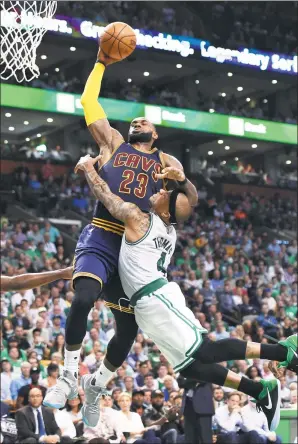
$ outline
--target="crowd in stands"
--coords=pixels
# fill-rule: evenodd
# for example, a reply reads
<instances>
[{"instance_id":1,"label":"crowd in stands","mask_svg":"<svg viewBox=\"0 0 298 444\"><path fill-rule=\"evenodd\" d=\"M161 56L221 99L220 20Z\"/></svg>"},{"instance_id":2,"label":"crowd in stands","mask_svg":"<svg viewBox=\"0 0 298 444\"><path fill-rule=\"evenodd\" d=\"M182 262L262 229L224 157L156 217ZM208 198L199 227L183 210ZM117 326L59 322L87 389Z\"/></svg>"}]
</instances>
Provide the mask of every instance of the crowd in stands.
<instances>
[{"instance_id":1,"label":"crowd in stands","mask_svg":"<svg viewBox=\"0 0 298 444\"><path fill-rule=\"evenodd\" d=\"M287 54L295 54L297 47L297 36L294 31L297 20L297 3L288 1L286 9L282 2L270 3L248 3L218 2L193 4L185 3L178 8L174 2L159 2L152 5L146 2L146 9L140 2L107 2L104 8L99 9L96 2L91 2L87 5L71 2L63 2L58 9L58 13L76 17L85 17L100 23L108 23L114 21L121 20L136 28L158 30L173 34L207 39L217 46L225 45L231 48L236 48L245 46L262 50Z\"/></svg>"},{"instance_id":2,"label":"crowd in stands","mask_svg":"<svg viewBox=\"0 0 298 444\"><path fill-rule=\"evenodd\" d=\"M182 89L181 83L172 83L171 85L151 86L146 84L140 85L133 83L129 83L125 80L120 80L116 82L104 81L101 91L101 96L104 97L135 102L141 102L172 107L191 109L208 112L211 110L216 113L260 119L264 119L292 124L297 124L297 108L294 103L290 105L287 115L283 114L275 105L274 94L268 98L265 93L259 98L253 98L248 102L241 98L228 94L224 96L218 94L212 97L204 93L204 88L197 88L196 94L185 94ZM61 72L57 74L42 73L38 79L34 79L31 84L32 87L81 94L84 88L84 83L78 74L75 76Z\"/></svg>"},{"instance_id":3,"label":"crowd in stands","mask_svg":"<svg viewBox=\"0 0 298 444\"><path fill-rule=\"evenodd\" d=\"M229 195L218 204L201 191L199 197L201 204L187 223L178 226L177 248L168 270L168 277L180 285L189 306L207 331L210 339L217 340L229 337L266 343L274 342L297 332L297 242L281 243L276 239L268 240L266 234L258 235L254 228L260 223L266 225L279 218L286 224L293 209L289 203L277 198L268 200L251 195ZM128 443L138 442L142 437L146 443L183 442L184 425L183 418L172 416L173 408L182 405L183 386L164 357L150 339L139 332L130 354L109 385L112 394L101 401L102 418L95 429L84 428L80 411L84 394L80 388L79 398L69 401L63 411L53 411L56 421L65 436L72 437L84 434L89 441L107 443L112 435L121 440L124 434ZM63 364L63 351L66 319L74 293L69 282L57 281L49 286L25 291L1 293L1 401L13 412L33 402L33 393L42 402L42 396L55 385ZM67 251L60 231L47 220L42 224L19 221L14 223L3 216L1 220L1 273L11 276L22 273L56 269L71 264L74 251ZM80 362L80 375L94 372L103 360L108 342L114 334L113 316L102 300L98 300L89 315L88 326ZM232 404L242 408L244 418L251 419L253 405L247 397L225 388L213 387L213 398L215 407L214 430L218 437L228 429L223 419L232 409ZM254 359L221 363L248 378L274 378L266 360ZM297 409L297 376L287 369L282 379L282 403L285 408ZM56 190L82 191L80 180L74 177L64 178ZM39 178L20 170L17 177L34 190ZM42 172L44 184L51 180L50 168L44 168ZM151 421L165 417L163 425L150 428ZM267 430L264 421L264 435L273 441L278 438ZM248 427L246 423L235 421L234 428Z\"/></svg>"},{"instance_id":4,"label":"crowd in stands","mask_svg":"<svg viewBox=\"0 0 298 444\"><path fill-rule=\"evenodd\" d=\"M38 171L31 171L25 166L19 166L10 177L2 177L2 188L13 190L17 200L32 210L36 215L57 217L65 210L70 209L87 217L91 217L94 199L85 181L78 175L74 174L72 168L62 176L54 178L54 165L48 159ZM235 209L235 201L245 212L247 220L255 224L277 230L284 230L297 231L297 208L293 200L279 198L278 193L271 199L252 195L231 197L226 196L225 200L218 204L218 208L225 219L231 218ZM225 177L231 181L235 176L239 183L249 183L251 178L257 180L256 185L278 185L263 171L255 171L251 164L246 164L238 160L228 163L220 162L216 168L203 159L196 167L196 177L203 177L207 184L214 185L214 176L221 179ZM82 148L81 155L89 154L95 156L92 145ZM280 180L286 181L289 188L297 188L297 180L291 182L293 186L289 185L290 178L284 174ZM77 228L72 226L72 236L78 237Z\"/></svg>"}]
</instances>

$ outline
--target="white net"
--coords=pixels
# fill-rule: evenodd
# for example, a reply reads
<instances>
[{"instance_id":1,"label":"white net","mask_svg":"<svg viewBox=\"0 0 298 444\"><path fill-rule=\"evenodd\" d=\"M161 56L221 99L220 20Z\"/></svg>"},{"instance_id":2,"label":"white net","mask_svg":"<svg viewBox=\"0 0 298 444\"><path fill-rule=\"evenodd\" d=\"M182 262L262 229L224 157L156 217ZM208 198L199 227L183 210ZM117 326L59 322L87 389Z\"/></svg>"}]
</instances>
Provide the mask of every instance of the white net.
<instances>
[{"instance_id":1,"label":"white net","mask_svg":"<svg viewBox=\"0 0 298 444\"><path fill-rule=\"evenodd\" d=\"M1 37L0 49L1 53L1 79L6 80L14 76L18 82L29 81L39 76L40 72L36 62L36 51L45 33L49 27L49 22L55 13L57 6L57 1L0 1L1 13L1 19L0 23Z\"/></svg>"}]
</instances>

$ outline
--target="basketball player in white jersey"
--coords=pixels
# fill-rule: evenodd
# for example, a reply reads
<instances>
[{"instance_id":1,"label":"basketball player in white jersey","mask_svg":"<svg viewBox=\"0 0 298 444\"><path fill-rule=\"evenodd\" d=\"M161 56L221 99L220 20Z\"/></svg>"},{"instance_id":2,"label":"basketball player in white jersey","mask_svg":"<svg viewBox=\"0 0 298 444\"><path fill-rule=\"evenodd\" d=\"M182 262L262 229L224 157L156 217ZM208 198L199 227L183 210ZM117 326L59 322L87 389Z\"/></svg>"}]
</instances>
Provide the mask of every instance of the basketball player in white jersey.
<instances>
[{"instance_id":1,"label":"basketball player in white jersey","mask_svg":"<svg viewBox=\"0 0 298 444\"><path fill-rule=\"evenodd\" d=\"M152 209L151 213L144 213L134 204L128 203L112 193L109 187L97 173L93 166L98 159L93 159L89 156L84 156L78 163L75 169L84 171L87 181L92 183L93 192L98 200L102 202L111 214L125 224L125 231L123 236L119 260L119 273L124 290L134 310L137 323L142 330L152 339L174 368L186 377L229 387L243 392L255 398L259 407L265 412L271 432L278 426L280 415L280 384L278 380L267 380L253 381L230 371L217 363L224 361L249 358L276 359L285 367L294 368L296 364L297 334L276 345L262 344L231 339L213 342L207 338L205 330L185 303L185 299L178 285L167 280L166 271L175 249L176 231L173 224L185 221L191 215L191 208L185 191L177 189L169 192L162 190L150 198ZM181 182L185 180L184 171L172 167L164 169L159 176ZM94 385L93 393L88 390L87 403L96 403L100 394L100 388ZM87 375L82 378L83 388L87 379L93 379L94 375Z\"/></svg>"}]
</instances>

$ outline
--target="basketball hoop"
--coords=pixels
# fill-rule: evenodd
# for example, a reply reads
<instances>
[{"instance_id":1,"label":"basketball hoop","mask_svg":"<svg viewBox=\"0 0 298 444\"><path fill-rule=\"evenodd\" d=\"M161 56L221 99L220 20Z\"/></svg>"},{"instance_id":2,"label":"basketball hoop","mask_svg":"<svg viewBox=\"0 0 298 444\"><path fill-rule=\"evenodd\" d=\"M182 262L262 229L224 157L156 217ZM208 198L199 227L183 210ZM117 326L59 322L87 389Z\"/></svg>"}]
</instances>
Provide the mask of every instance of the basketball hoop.
<instances>
[{"instance_id":1,"label":"basketball hoop","mask_svg":"<svg viewBox=\"0 0 298 444\"><path fill-rule=\"evenodd\" d=\"M57 6L57 1L1 1L1 18L0 27L1 31L0 35L1 39L0 49L1 53L1 79L6 80L13 76L19 83L25 80L28 82L39 76L40 72L36 62L36 50L40 44L44 35L49 28L49 22L55 13Z\"/></svg>"}]
</instances>

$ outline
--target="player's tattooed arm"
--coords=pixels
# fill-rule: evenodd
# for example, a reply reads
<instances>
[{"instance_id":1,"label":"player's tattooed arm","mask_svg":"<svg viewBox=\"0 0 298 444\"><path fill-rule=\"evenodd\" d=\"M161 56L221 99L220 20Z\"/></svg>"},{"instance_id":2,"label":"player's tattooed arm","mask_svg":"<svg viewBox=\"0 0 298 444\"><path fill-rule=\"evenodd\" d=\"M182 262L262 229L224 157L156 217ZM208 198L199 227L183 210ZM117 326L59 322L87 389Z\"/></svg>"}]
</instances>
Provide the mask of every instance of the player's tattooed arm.
<instances>
[{"instance_id":1,"label":"player's tattooed arm","mask_svg":"<svg viewBox=\"0 0 298 444\"><path fill-rule=\"evenodd\" d=\"M164 178L176 181L178 186L184 190L188 198L189 202L191 206L195 206L198 202L198 195L196 187L192 183L191 181L187 179L184 172L183 167L179 160L169 154L163 153L164 158L165 162L165 167L160 174L157 175L158 178L164 179Z\"/></svg>"},{"instance_id":2,"label":"player's tattooed arm","mask_svg":"<svg viewBox=\"0 0 298 444\"><path fill-rule=\"evenodd\" d=\"M144 213L134 204L123 201L119 196L113 194L107 183L99 176L94 167L94 164L99 161L101 157L100 155L93 159L89 154L88 156L81 157L75 168L75 173L79 170L83 171L89 186L94 196L102 203L112 216L125 223L125 231L127 240L133 242L137 241L145 234L149 227L150 221L149 215Z\"/></svg>"}]
</instances>

